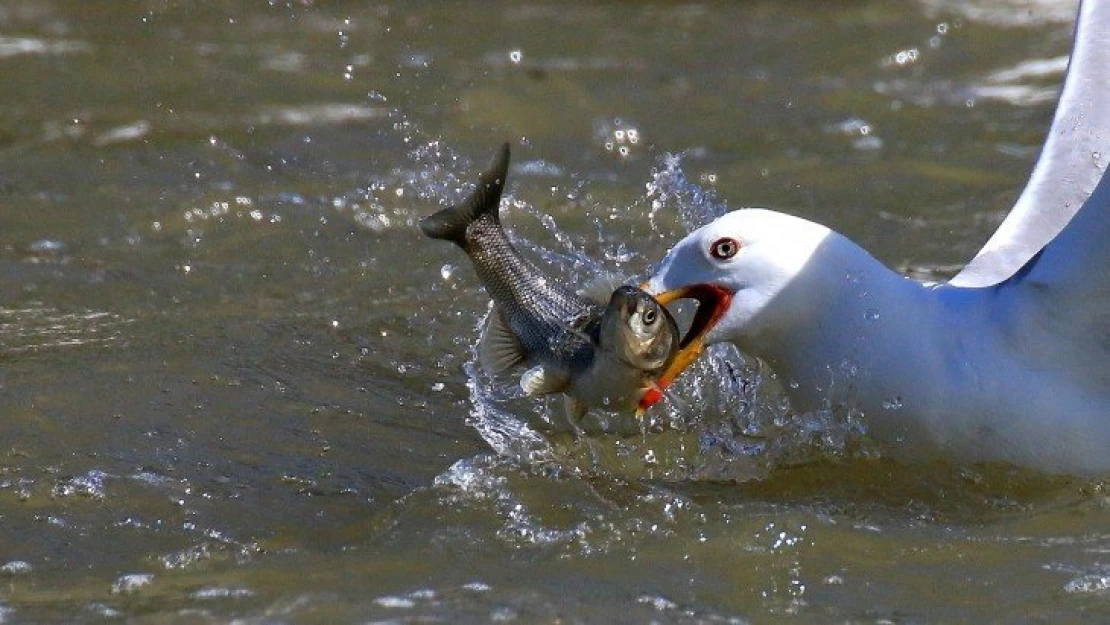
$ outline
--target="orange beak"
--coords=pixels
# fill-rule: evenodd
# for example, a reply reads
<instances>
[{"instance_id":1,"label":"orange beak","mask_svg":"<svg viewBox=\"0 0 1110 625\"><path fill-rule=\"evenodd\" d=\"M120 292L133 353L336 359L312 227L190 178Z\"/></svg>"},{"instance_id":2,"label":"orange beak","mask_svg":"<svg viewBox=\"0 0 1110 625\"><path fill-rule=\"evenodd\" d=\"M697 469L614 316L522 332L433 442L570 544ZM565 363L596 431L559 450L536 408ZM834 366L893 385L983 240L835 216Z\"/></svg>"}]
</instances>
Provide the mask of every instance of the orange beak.
<instances>
[{"instance_id":1,"label":"orange beak","mask_svg":"<svg viewBox=\"0 0 1110 625\"><path fill-rule=\"evenodd\" d=\"M695 299L699 304L692 324L685 337L681 340L679 348L672 361L657 380L656 385L645 393L636 412L636 416L640 417L647 409L662 399L664 390L686 369L695 362L705 348L705 338L709 331L721 320L731 304L733 293L719 286L710 284L694 284L664 292L654 297L662 305L681 299ZM647 283L640 287L647 290Z\"/></svg>"}]
</instances>

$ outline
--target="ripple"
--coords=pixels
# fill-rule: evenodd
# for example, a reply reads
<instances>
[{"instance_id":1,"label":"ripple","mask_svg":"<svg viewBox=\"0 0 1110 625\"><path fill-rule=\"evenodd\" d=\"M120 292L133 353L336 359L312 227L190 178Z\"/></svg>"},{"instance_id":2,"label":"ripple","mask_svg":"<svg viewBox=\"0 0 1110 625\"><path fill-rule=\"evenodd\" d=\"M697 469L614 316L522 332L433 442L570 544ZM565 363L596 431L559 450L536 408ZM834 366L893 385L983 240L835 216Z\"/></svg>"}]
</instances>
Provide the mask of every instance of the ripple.
<instances>
[{"instance_id":1,"label":"ripple","mask_svg":"<svg viewBox=\"0 0 1110 625\"><path fill-rule=\"evenodd\" d=\"M956 15L972 21L981 22L1002 27L1023 27L1041 24L1058 23L1071 23L1075 18L1077 1L1073 0L918 0L928 16L933 17Z\"/></svg>"},{"instance_id":2,"label":"ripple","mask_svg":"<svg viewBox=\"0 0 1110 625\"><path fill-rule=\"evenodd\" d=\"M109 312L93 311L74 313L62 313L51 307L31 307L19 309L0 308L0 346L10 353L31 352L53 348L106 344L118 341L122 336L121 327L134 321Z\"/></svg>"},{"instance_id":3,"label":"ripple","mask_svg":"<svg viewBox=\"0 0 1110 625\"><path fill-rule=\"evenodd\" d=\"M980 82L969 87L969 91L974 97L1001 101L1016 106L1034 106L1054 102L1058 98L1060 91L1060 80L1067 68L1069 57L1065 55L1047 59L1035 59L1022 62L1013 67L996 71L988 75ZM1035 79L1047 84L1034 84Z\"/></svg>"},{"instance_id":4,"label":"ripple","mask_svg":"<svg viewBox=\"0 0 1110 625\"><path fill-rule=\"evenodd\" d=\"M416 606L416 602L412 599L408 597L390 596L383 596L375 599L374 601L377 605L388 608L405 609L410 609Z\"/></svg>"},{"instance_id":5,"label":"ripple","mask_svg":"<svg viewBox=\"0 0 1110 625\"><path fill-rule=\"evenodd\" d=\"M148 136L152 129L152 125L149 121L143 120L139 120L131 123L114 127L97 135L93 140L93 144L98 147L140 140Z\"/></svg>"},{"instance_id":6,"label":"ripple","mask_svg":"<svg viewBox=\"0 0 1110 625\"><path fill-rule=\"evenodd\" d=\"M13 560L0 566L0 575L9 577L23 575L30 573L34 569L28 562L20 560Z\"/></svg>"},{"instance_id":7,"label":"ripple","mask_svg":"<svg viewBox=\"0 0 1110 625\"><path fill-rule=\"evenodd\" d=\"M387 118L390 112L387 108L381 107L342 103L322 103L310 105L268 108L255 115L249 122L260 125L277 125L298 126L328 124L338 124Z\"/></svg>"},{"instance_id":8,"label":"ripple","mask_svg":"<svg viewBox=\"0 0 1110 625\"><path fill-rule=\"evenodd\" d=\"M237 587L212 586L199 589L189 594L190 598L202 600L227 599L229 598L234 599L253 596L254 592L247 588Z\"/></svg>"},{"instance_id":9,"label":"ripple","mask_svg":"<svg viewBox=\"0 0 1110 625\"><path fill-rule=\"evenodd\" d=\"M1110 575L1089 574L1079 577L1070 581L1064 586L1064 590L1069 593L1078 594L1105 594L1110 593Z\"/></svg>"},{"instance_id":10,"label":"ripple","mask_svg":"<svg viewBox=\"0 0 1110 625\"><path fill-rule=\"evenodd\" d=\"M883 140L875 134L873 125L859 117L852 117L836 123L827 125L823 129L830 134L841 135L850 139L853 148L860 151L868 151L881 149L884 145Z\"/></svg>"},{"instance_id":11,"label":"ripple","mask_svg":"<svg viewBox=\"0 0 1110 625\"><path fill-rule=\"evenodd\" d=\"M19 37L8 37L0 36L0 58L5 58L23 55L55 55L92 52L92 46L85 42L72 40L57 40L53 41L35 38Z\"/></svg>"},{"instance_id":12,"label":"ripple","mask_svg":"<svg viewBox=\"0 0 1110 625\"><path fill-rule=\"evenodd\" d=\"M502 68L507 67L519 68L538 77L546 73L564 72L569 73L584 71L643 71L651 65L643 59L623 58L615 56L579 56L569 57L549 56L545 58L533 58L519 48L489 53L483 57L483 63L492 67Z\"/></svg>"},{"instance_id":13,"label":"ripple","mask_svg":"<svg viewBox=\"0 0 1110 625\"><path fill-rule=\"evenodd\" d=\"M114 595L120 595L135 594L152 583L154 579L154 574L125 574L116 579L112 585L110 591Z\"/></svg>"},{"instance_id":14,"label":"ripple","mask_svg":"<svg viewBox=\"0 0 1110 625\"><path fill-rule=\"evenodd\" d=\"M60 479L56 482L52 490L52 496L58 498L80 496L101 500L106 496L104 484L106 479L112 476L102 471L94 469L84 475Z\"/></svg>"}]
</instances>

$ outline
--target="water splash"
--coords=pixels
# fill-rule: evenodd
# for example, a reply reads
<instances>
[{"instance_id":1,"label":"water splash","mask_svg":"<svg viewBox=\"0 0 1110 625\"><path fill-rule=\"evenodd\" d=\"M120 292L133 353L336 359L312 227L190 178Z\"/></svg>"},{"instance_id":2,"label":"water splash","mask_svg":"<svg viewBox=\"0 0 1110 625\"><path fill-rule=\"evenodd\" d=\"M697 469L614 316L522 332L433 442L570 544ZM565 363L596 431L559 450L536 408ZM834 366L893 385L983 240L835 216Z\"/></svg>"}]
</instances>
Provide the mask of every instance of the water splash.
<instances>
[{"instance_id":1,"label":"water splash","mask_svg":"<svg viewBox=\"0 0 1110 625\"><path fill-rule=\"evenodd\" d=\"M488 320L489 311L477 323L464 368L470 407L468 422L499 455L533 466L552 464L573 472L666 480L746 480L760 478L778 463L794 464L846 449L859 429L854 421L831 410L798 416L790 413L772 374L755 361L747 361L731 344L713 346L669 391L667 401L652 410L641 424L629 417L591 412L581 426L589 436L579 438L564 416L562 397L526 398L519 387L519 374L490 377L479 366L477 339ZM645 194L630 207L590 207L597 216L575 231L561 226L553 215L520 197L508 197L504 207L508 236L526 256L539 259L553 274L583 288L601 278L618 285L653 261L626 244L630 241L628 219L647 217L651 235L672 242L730 210L713 193L687 178L682 166L682 155L666 155L654 169ZM468 172L474 168L440 140L428 139L399 113L395 129L402 134L411 158L420 171L405 187L418 196L445 204L456 202L473 186L453 171ZM521 235L521 217L534 220L542 227L543 242ZM439 272L446 282L454 276L454 266ZM687 321L693 310L677 310ZM586 196L580 187L566 195Z\"/></svg>"},{"instance_id":2,"label":"water splash","mask_svg":"<svg viewBox=\"0 0 1110 625\"><path fill-rule=\"evenodd\" d=\"M652 171L652 180L646 184L647 196L651 202L650 219L654 230L659 231L660 227L656 221L657 215L664 210L672 210L676 212L685 233L689 233L723 215L730 211L727 206L720 202L712 192L688 180L681 166L682 154L668 154L662 158L660 164Z\"/></svg>"}]
</instances>

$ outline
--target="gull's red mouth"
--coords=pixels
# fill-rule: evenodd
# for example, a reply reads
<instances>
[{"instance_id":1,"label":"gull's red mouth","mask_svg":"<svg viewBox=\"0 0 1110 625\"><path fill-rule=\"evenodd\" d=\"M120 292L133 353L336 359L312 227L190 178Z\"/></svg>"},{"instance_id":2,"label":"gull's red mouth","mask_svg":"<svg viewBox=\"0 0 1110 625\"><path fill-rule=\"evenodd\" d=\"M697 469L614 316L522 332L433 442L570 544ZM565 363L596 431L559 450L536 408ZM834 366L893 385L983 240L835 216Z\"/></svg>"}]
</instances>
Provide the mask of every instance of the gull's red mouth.
<instances>
[{"instance_id":1,"label":"gull's red mouth","mask_svg":"<svg viewBox=\"0 0 1110 625\"><path fill-rule=\"evenodd\" d=\"M681 341L678 351L671 362L657 381L657 392L649 392L641 402L641 411L651 406L662 398L661 390L666 388L687 368L693 363L705 348L705 337L722 319L731 304L733 292L714 284L702 283L687 286L667 291L655 296L656 300L663 305L679 299L693 299L699 303L691 326ZM650 401L646 406L644 401Z\"/></svg>"},{"instance_id":2,"label":"gull's red mouth","mask_svg":"<svg viewBox=\"0 0 1110 625\"><path fill-rule=\"evenodd\" d=\"M693 344L702 342L706 334L719 323L730 306L733 293L725 288L712 284L696 284L665 292L656 296L656 300L663 305L681 299L692 299L699 303L691 326L680 344L680 350L688 349Z\"/></svg>"}]
</instances>

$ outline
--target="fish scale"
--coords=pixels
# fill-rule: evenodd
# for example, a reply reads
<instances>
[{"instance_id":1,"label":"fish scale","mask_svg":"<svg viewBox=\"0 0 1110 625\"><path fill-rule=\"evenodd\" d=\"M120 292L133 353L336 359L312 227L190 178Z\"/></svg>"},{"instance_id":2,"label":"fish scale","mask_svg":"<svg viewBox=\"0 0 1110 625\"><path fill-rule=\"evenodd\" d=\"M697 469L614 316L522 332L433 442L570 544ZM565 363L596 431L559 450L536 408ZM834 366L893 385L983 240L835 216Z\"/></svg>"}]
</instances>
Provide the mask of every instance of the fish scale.
<instances>
[{"instance_id":1,"label":"fish scale","mask_svg":"<svg viewBox=\"0 0 1110 625\"><path fill-rule=\"evenodd\" d=\"M477 273L497 307L503 312L510 327L528 351L541 356L560 356L569 362L573 370L587 366L593 357L593 345L597 338L602 307L581 297L558 282L551 281L532 264L520 258L498 223L488 214L473 222L467 229L465 250L472 256Z\"/></svg>"}]
</instances>

